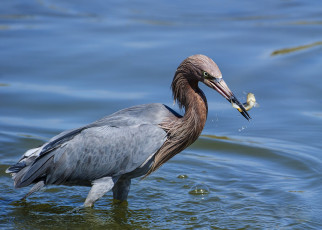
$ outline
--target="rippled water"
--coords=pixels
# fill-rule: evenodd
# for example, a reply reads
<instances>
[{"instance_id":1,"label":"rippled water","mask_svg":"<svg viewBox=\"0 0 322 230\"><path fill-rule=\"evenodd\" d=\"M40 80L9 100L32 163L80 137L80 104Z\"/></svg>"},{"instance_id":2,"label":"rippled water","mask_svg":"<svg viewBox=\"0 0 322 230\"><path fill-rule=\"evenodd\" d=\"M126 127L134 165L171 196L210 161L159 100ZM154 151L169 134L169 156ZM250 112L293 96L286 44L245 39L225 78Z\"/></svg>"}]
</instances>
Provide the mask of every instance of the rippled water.
<instances>
[{"instance_id":1,"label":"rippled water","mask_svg":"<svg viewBox=\"0 0 322 230\"><path fill-rule=\"evenodd\" d=\"M317 1L268 1L264 2L244 1L164 1L160 2L102 1L52 1L48 0L26 1L2 1L0 14L0 228L7 229L89 228L96 229L275 229L319 229L322 224L322 174L321 138L322 134L322 15L320 11L322 4ZM202 135L196 143L175 157L146 179L133 181L128 204L114 204L110 192L97 202L94 209L74 211L83 203L89 188L53 186L32 196L25 202L19 201L29 188L14 190L12 180L4 171L11 164L17 161L21 154L28 149L40 145L59 132L86 124L120 109L137 104L160 102L172 106L171 92L169 87L176 67L185 57L197 53L207 54L217 62L227 83L241 101L245 101L247 92L254 92L260 106L251 110L252 121L248 122L219 95L210 89L201 86L208 98L209 108L208 120Z\"/></svg>"}]
</instances>

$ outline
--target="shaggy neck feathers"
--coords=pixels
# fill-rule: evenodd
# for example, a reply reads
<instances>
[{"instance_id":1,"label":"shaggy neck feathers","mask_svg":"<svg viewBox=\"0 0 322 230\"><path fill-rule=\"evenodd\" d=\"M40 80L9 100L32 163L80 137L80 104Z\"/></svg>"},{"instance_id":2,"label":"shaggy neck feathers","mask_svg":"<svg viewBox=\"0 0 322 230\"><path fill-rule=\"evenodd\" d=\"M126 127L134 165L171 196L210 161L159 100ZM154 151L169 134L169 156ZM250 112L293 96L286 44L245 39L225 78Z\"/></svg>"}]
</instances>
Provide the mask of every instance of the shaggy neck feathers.
<instances>
[{"instance_id":1,"label":"shaggy neck feathers","mask_svg":"<svg viewBox=\"0 0 322 230\"><path fill-rule=\"evenodd\" d=\"M167 133L167 140L156 154L155 153L154 163L150 169L146 176L156 170L167 161L193 143L200 135L206 122L208 109L206 97L198 86L198 81L193 78L191 71L187 72L181 71L179 67L175 75L171 86L174 99L178 104L180 108L184 108L185 112L184 116L180 118L175 117L170 117L161 124L160 125Z\"/></svg>"}]
</instances>

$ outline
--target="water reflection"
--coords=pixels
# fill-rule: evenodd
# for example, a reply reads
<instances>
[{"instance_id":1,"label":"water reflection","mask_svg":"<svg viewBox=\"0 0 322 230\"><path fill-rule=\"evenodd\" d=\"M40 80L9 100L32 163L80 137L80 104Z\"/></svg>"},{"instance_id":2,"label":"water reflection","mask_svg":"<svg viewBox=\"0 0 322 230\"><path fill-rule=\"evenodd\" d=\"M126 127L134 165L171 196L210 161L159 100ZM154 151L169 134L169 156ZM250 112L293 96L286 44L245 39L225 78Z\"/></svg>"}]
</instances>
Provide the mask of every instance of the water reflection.
<instances>
[{"instance_id":1,"label":"water reflection","mask_svg":"<svg viewBox=\"0 0 322 230\"><path fill-rule=\"evenodd\" d=\"M310 44L304 45L288 48L281 49L273 51L271 54L271 56L286 54L299 51L301 50L305 50L313 47L320 46L322 45L322 43L320 40L319 42L315 42Z\"/></svg>"},{"instance_id":2,"label":"water reflection","mask_svg":"<svg viewBox=\"0 0 322 230\"><path fill-rule=\"evenodd\" d=\"M322 21L295 21L297 22L290 23L288 24L295 25L322 25Z\"/></svg>"},{"instance_id":3,"label":"water reflection","mask_svg":"<svg viewBox=\"0 0 322 230\"><path fill-rule=\"evenodd\" d=\"M43 204L36 202L17 201L10 204L13 207L9 213L9 216L13 216L12 220L15 226L15 229L23 229L27 228L30 229L61 228L65 228L67 223L69 229L81 229L85 226L90 226L90 228L96 229L102 227L109 229L145 229L148 227L149 217L146 209L133 211L128 209L128 205L125 203L115 203L112 201L107 204L106 210L104 209L80 208L76 213L73 207L50 204L49 203Z\"/></svg>"},{"instance_id":4,"label":"water reflection","mask_svg":"<svg viewBox=\"0 0 322 230\"><path fill-rule=\"evenodd\" d=\"M142 98L146 96L146 92L121 92L109 90L89 89L78 89L70 88L66 86L62 85L51 85L31 84L25 83L13 82L9 90L21 92L25 91L32 93L37 93L46 92L46 93L62 95L72 97L91 99L102 99L100 98L109 99L116 99L120 100L125 99L137 99ZM3 86L8 86L8 84L4 84Z\"/></svg>"}]
</instances>

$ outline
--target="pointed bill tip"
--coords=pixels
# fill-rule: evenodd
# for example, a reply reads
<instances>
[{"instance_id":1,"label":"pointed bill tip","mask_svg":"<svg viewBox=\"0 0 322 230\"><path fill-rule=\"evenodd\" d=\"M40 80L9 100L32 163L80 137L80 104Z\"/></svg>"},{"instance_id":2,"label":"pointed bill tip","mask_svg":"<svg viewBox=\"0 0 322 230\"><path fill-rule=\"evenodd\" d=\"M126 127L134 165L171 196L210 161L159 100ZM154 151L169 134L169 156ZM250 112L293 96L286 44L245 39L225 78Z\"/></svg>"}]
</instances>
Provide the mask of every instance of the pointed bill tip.
<instances>
[{"instance_id":1,"label":"pointed bill tip","mask_svg":"<svg viewBox=\"0 0 322 230\"><path fill-rule=\"evenodd\" d=\"M251 118L250 116L245 108L242 103L241 104L233 94L229 100L232 103L234 103L238 105L239 106L238 110L243 116L244 117L249 121Z\"/></svg>"}]
</instances>

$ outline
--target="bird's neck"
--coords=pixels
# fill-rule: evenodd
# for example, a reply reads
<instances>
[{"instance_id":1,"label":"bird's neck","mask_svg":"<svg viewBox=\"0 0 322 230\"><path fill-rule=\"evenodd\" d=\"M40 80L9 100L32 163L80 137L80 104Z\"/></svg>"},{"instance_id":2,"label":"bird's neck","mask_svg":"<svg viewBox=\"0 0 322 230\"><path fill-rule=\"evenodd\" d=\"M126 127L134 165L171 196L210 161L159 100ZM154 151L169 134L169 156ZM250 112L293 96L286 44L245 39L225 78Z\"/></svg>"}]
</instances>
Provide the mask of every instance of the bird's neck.
<instances>
[{"instance_id":1,"label":"bird's neck","mask_svg":"<svg viewBox=\"0 0 322 230\"><path fill-rule=\"evenodd\" d=\"M205 96L201 89L198 86L198 81L194 81L190 82L182 76L183 77L181 87L182 93L180 93L184 95L184 100L180 101L181 98L177 98L178 104L185 108L185 113L178 123L181 127L180 129L185 132L185 136L186 134L190 138L186 138L187 144L189 145L197 139L201 133L205 125L207 117L208 109L207 101Z\"/></svg>"},{"instance_id":2,"label":"bird's neck","mask_svg":"<svg viewBox=\"0 0 322 230\"><path fill-rule=\"evenodd\" d=\"M186 77L178 74L174 78L172 85L172 89L174 98L178 103L180 107L185 109L185 113L183 117L179 118L174 116L167 118L161 126L168 134L167 140L155 155L154 158L154 163L150 169L146 176L154 171L167 161L193 143L198 138L202 131L206 121L208 108L206 99L203 93L198 86L198 82L189 82Z\"/></svg>"}]
</instances>

